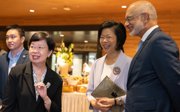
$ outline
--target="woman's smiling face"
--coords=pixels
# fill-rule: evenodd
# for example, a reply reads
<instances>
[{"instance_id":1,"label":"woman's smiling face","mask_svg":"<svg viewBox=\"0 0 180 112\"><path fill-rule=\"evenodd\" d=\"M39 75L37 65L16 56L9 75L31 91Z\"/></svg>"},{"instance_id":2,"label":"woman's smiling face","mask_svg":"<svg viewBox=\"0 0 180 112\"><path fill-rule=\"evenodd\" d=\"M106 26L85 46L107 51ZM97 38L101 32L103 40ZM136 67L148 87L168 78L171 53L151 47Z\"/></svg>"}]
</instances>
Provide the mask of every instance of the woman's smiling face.
<instances>
[{"instance_id":1,"label":"woman's smiling face","mask_svg":"<svg viewBox=\"0 0 180 112\"><path fill-rule=\"evenodd\" d=\"M114 28L105 28L104 30L103 28L100 38L100 42L101 46L106 53L110 53L116 50L117 38L114 32Z\"/></svg>"}]
</instances>

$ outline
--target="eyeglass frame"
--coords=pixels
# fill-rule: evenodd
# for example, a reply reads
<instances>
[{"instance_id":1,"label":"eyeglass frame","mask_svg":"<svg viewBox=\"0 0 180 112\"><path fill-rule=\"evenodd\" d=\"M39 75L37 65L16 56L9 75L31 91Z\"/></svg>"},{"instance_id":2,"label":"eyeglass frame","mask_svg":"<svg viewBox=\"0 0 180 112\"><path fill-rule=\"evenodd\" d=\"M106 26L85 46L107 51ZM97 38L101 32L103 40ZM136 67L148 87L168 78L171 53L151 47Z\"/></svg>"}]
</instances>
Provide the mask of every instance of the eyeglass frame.
<instances>
[{"instance_id":1,"label":"eyeglass frame","mask_svg":"<svg viewBox=\"0 0 180 112\"><path fill-rule=\"evenodd\" d=\"M110 41L112 38L112 36L108 34L109 35L104 35L99 37L101 38L98 40L103 41L105 38L105 40Z\"/></svg>"},{"instance_id":2,"label":"eyeglass frame","mask_svg":"<svg viewBox=\"0 0 180 112\"><path fill-rule=\"evenodd\" d=\"M125 22L129 22L128 23L135 19L137 17L142 15L144 13L140 13L140 14L129 16L128 15L125 19Z\"/></svg>"},{"instance_id":3,"label":"eyeglass frame","mask_svg":"<svg viewBox=\"0 0 180 112\"><path fill-rule=\"evenodd\" d=\"M47 47L44 46L38 46L30 45L29 47L29 51L30 49L33 50L41 51Z\"/></svg>"}]
</instances>

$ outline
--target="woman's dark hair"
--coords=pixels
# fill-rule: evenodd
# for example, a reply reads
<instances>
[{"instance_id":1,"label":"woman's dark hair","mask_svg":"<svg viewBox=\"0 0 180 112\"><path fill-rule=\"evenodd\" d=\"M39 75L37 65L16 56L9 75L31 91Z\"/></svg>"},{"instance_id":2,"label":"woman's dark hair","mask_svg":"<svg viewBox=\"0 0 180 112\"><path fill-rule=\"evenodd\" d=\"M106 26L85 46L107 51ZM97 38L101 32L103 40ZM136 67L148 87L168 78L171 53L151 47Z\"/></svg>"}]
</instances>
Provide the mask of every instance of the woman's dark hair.
<instances>
[{"instance_id":1,"label":"woman's dark hair","mask_svg":"<svg viewBox=\"0 0 180 112\"><path fill-rule=\"evenodd\" d=\"M110 20L112 21L106 21L102 23L98 31L98 44L100 41L101 34L103 29L108 28L113 28L114 30L114 34L115 32L117 42L116 46L116 50L122 50L124 53L124 49L123 46L126 40L126 30L123 24L122 23L118 23L114 21Z\"/></svg>"},{"instance_id":2,"label":"woman's dark hair","mask_svg":"<svg viewBox=\"0 0 180 112\"><path fill-rule=\"evenodd\" d=\"M25 30L24 32L23 28L16 24L12 25L6 26L6 33L8 30L15 29L19 32L20 37L25 37Z\"/></svg>"},{"instance_id":3,"label":"woman's dark hair","mask_svg":"<svg viewBox=\"0 0 180 112\"><path fill-rule=\"evenodd\" d=\"M52 37L48 37L50 36L46 33L44 32L36 32L38 33L34 33L30 39L29 42L29 46L30 46L32 42L36 41L45 40L48 46L48 48L51 52L52 49L52 52L55 48L55 43Z\"/></svg>"}]
</instances>

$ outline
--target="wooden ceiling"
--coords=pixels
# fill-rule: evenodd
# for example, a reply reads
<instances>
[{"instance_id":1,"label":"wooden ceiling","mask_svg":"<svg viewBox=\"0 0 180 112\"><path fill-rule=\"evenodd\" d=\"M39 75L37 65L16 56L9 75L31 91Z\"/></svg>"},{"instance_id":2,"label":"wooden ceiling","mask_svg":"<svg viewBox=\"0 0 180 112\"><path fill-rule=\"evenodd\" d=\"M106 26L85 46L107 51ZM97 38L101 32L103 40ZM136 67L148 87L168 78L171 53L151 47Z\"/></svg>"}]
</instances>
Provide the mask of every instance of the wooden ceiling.
<instances>
[{"instance_id":1,"label":"wooden ceiling","mask_svg":"<svg viewBox=\"0 0 180 112\"><path fill-rule=\"evenodd\" d=\"M0 26L4 25L16 23L23 25L77 25L98 24L100 23L104 20L109 19L114 19L123 21L125 12L126 9L122 9L121 6L124 5L128 6L131 3L135 1L136 0L1 0L0 5L0 11L1 9L0 18ZM165 22L173 24L177 24L176 23L180 16L179 17L180 7L180 0L150 0L156 7L158 11L158 14L161 20L160 22ZM62 8L66 8L64 7L68 7L72 9L70 11L66 11ZM29 10L34 8L35 12L30 14Z\"/></svg>"},{"instance_id":2,"label":"wooden ceiling","mask_svg":"<svg viewBox=\"0 0 180 112\"><path fill-rule=\"evenodd\" d=\"M96 25L102 23L104 20L111 19L124 22L124 17L126 9L122 9L121 6L124 5L128 6L131 3L135 1L136 0L1 0L0 3L0 11L1 9L0 18L0 26L5 26L7 25L16 23L25 26L51 26L74 25ZM159 19L159 24L163 30L174 38L180 47L180 44L180 8L180 0L148 0L150 1L154 4L157 9ZM127 41L126 45L127 49L131 49L138 42L132 38ZM29 10L34 8L35 12L30 14ZM69 11L65 11L64 8L68 8L67 7L72 9Z\"/></svg>"}]
</instances>

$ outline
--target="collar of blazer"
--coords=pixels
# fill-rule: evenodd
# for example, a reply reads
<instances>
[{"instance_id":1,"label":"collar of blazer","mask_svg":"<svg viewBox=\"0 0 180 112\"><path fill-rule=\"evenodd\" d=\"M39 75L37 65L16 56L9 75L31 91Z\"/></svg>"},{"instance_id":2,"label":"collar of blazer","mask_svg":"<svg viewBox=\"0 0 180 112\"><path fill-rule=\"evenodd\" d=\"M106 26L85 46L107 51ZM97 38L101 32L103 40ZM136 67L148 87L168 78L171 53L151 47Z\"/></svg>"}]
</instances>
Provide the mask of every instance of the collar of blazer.
<instances>
[{"instance_id":1,"label":"collar of blazer","mask_svg":"<svg viewBox=\"0 0 180 112\"><path fill-rule=\"evenodd\" d=\"M17 62L17 64L20 64L25 62L25 60L29 59L28 55L28 51L24 49L21 54Z\"/></svg>"},{"instance_id":2,"label":"collar of blazer","mask_svg":"<svg viewBox=\"0 0 180 112\"><path fill-rule=\"evenodd\" d=\"M33 78L33 75L32 64L33 63L29 62L27 64L26 62L25 72L24 70L25 75L24 73L25 80L27 84L30 91L36 100L35 90ZM51 91L52 85L54 82L55 84L54 79L55 79L53 73L51 69L47 66L47 70L43 83L46 84L49 82L51 85L47 90L47 94L49 95L50 94L52 90Z\"/></svg>"},{"instance_id":3,"label":"collar of blazer","mask_svg":"<svg viewBox=\"0 0 180 112\"><path fill-rule=\"evenodd\" d=\"M136 61L137 57L140 57L138 56L142 53L141 52L146 45L156 32L158 32L162 30L158 27L159 28L154 29L143 43L142 47L140 48L133 58L133 59L130 66L128 76L127 86L128 88L128 83L131 76L129 75L132 71L134 67L134 63L135 64L137 60Z\"/></svg>"},{"instance_id":4,"label":"collar of blazer","mask_svg":"<svg viewBox=\"0 0 180 112\"><path fill-rule=\"evenodd\" d=\"M17 64L21 64L24 63L25 60L29 60L28 53L29 52L25 49L24 48L17 62ZM9 52L4 54L7 56L5 56L8 63L9 63L9 59L8 56Z\"/></svg>"}]
</instances>

